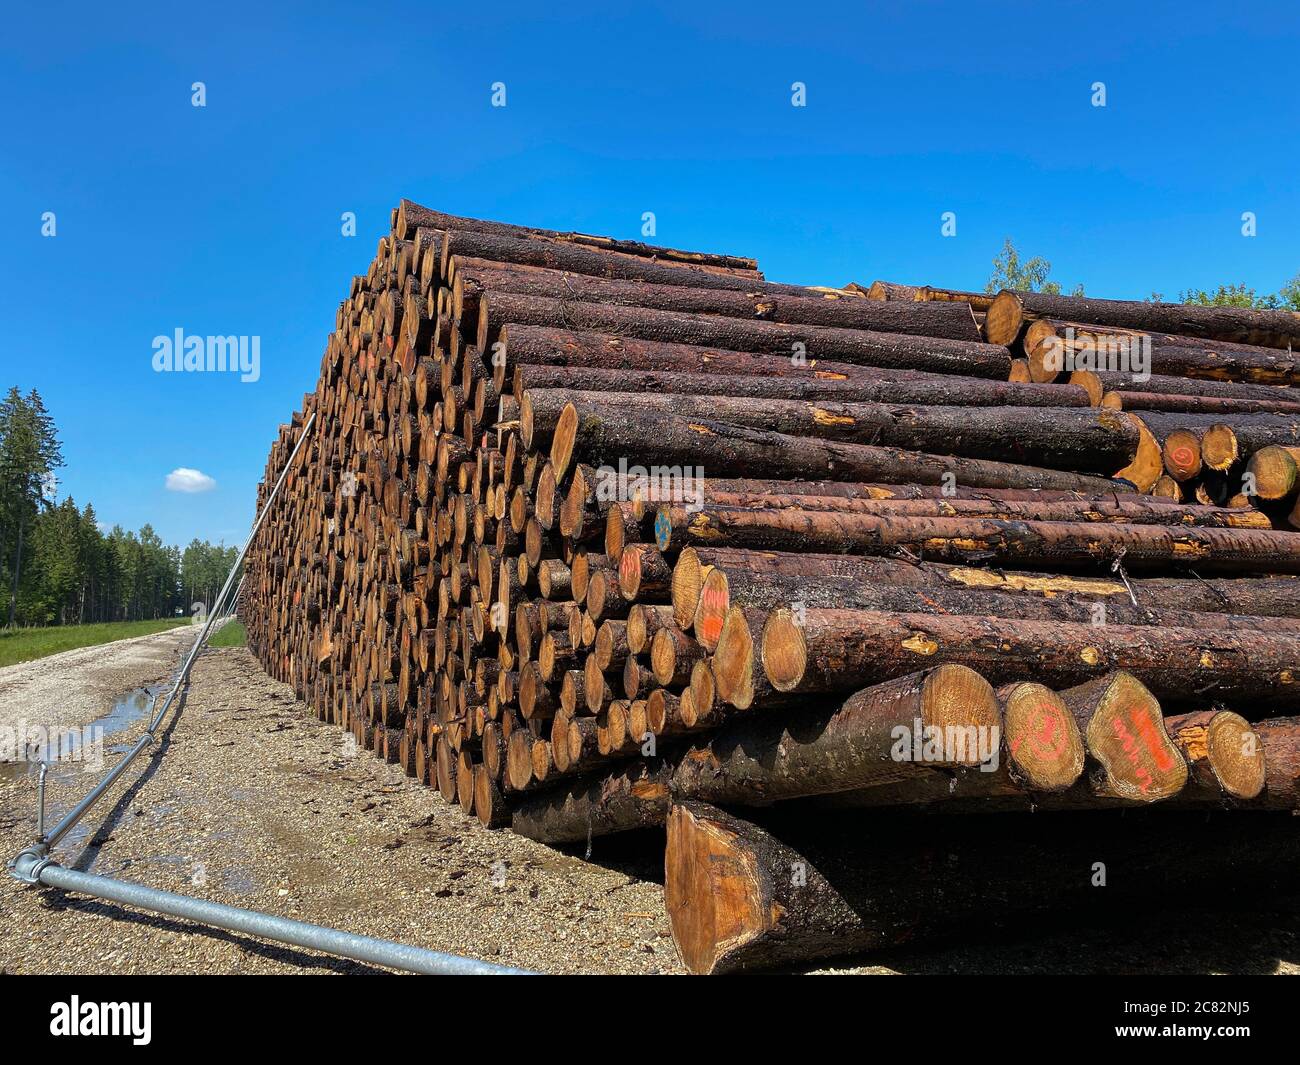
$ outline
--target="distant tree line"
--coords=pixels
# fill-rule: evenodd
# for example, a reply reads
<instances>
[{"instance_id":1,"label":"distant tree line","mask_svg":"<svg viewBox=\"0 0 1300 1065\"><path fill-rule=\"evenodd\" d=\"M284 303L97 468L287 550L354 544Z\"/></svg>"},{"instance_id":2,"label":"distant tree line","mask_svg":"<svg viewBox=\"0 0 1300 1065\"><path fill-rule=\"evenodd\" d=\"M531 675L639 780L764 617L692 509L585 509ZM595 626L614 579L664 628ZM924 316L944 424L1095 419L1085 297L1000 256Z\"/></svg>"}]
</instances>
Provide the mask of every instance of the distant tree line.
<instances>
[{"instance_id":1,"label":"distant tree line","mask_svg":"<svg viewBox=\"0 0 1300 1065\"><path fill-rule=\"evenodd\" d=\"M993 260L993 271L985 288L987 293L995 293L1003 289L1045 293L1058 295L1064 293L1061 284L1050 278L1051 262L1038 255L1024 259L1008 236L1001 251ZM1177 302L1210 306L1230 306L1261 309L1279 309L1300 311L1300 273L1274 293L1261 295L1243 283L1220 285L1216 290L1188 289L1178 293ZM1084 287L1080 283L1068 294L1078 296L1085 295ZM1162 301L1165 297L1159 293L1152 293L1149 300Z\"/></svg>"},{"instance_id":2,"label":"distant tree line","mask_svg":"<svg viewBox=\"0 0 1300 1065\"><path fill-rule=\"evenodd\" d=\"M56 502L56 470L64 464L55 424L35 389L25 396L12 387L0 404L0 625L43 625L155 619L193 611L196 603L211 604L237 555L237 549L194 539L184 550L164 544L148 523L135 534L116 526L104 532L90 503L80 509L70 496Z\"/></svg>"}]
</instances>

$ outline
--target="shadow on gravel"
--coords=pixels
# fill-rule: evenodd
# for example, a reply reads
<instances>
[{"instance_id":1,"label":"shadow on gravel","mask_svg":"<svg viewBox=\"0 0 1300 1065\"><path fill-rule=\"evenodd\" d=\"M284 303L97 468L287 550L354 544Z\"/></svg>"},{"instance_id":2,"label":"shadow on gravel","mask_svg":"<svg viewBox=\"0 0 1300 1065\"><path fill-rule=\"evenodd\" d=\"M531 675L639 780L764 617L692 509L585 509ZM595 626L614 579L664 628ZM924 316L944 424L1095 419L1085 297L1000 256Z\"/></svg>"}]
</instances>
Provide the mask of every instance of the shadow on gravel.
<instances>
[{"instance_id":1,"label":"shadow on gravel","mask_svg":"<svg viewBox=\"0 0 1300 1065\"><path fill-rule=\"evenodd\" d=\"M346 959L317 955L282 945L272 944L234 932L168 917L144 913L99 900L88 899L51 890L43 900L43 907L52 911L74 911L185 935L202 936L232 944L249 954L304 969L320 969L344 975L385 975L389 971Z\"/></svg>"},{"instance_id":2,"label":"shadow on gravel","mask_svg":"<svg viewBox=\"0 0 1300 1065\"><path fill-rule=\"evenodd\" d=\"M594 838L590 843L590 855L586 843L548 845L554 850L636 879L663 885L665 874L663 857L666 845L664 829L645 829Z\"/></svg>"},{"instance_id":3,"label":"shadow on gravel","mask_svg":"<svg viewBox=\"0 0 1300 1065\"><path fill-rule=\"evenodd\" d=\"M163 730L157 734L153 747L142 752L137 764L143 766L143 771L138 774L126 788L92 833L87 833L87 842L68 867L78 871L89 872L102 847L111 839L113 831L131 807L140 790L156 773L172 742L172 734L185 709L189 691L188 686L181 692L169 713L169 719ZM150 716L156 712L151 706Z\"/></svg>"}]
</instances>

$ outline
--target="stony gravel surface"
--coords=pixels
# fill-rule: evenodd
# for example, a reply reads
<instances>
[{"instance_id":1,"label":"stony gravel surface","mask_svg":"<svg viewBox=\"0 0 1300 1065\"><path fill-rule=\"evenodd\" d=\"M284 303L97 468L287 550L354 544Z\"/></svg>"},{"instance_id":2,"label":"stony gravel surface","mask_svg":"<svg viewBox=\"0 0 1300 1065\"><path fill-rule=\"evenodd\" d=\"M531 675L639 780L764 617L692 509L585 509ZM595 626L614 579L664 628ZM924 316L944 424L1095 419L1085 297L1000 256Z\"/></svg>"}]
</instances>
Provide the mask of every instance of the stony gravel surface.
<instances>
[{"instance_id":1,"label":"stony gravel surface","mask_svg":"<svg viewBox=\"0 0 1300 1065\"><path fill-rule=\"evenodd\" d=\"M596 839L594 862L482 826L365 751L357 753L347 735L308 716L289 688L266 677L243 648L208 651L196 666L191 694L163 743L161 758L142 766L142 780L108 799L56 855L66 865L354 931L549 972L680 973L661 902L661 842ZM1244 912L1166 910L1160 904L1121 927L1034 926L1019 939L987 938L872 956L871 964L822 972L1300 972L1300 921L1293 898ZM11 973L111 973L366 972L369 967L50 891L29 889L4 876L0 882L0 971ZM180 645L160 633L153 648L97 648L100 662L85 669L84 721L102 715L113 695L171 673ZM31 839L33 790L29 780L0 775L0 852L6 860ZM87 789L92 778L60 768L51 791L55 814ZM110 741L131 742L144 726L138 721ZM121 669L120 651L143 659ZM66 664L47 659L55 676ZM0 692L11 678L0 670Z\"/></svg>"},{"instance_id":2,"label":"stony gravel surface","mask_svg":"<svg viewBox=\"0 0 1300 1065\"><path fill-rule=\"evenodd\" d=\"M269 679L242 648L208 650L195 667L190 697L143 781L87 817L87 829L56 855L65 865L239 905L501 963L556 972L652 973L678 970L654 868L645 864L652 848L632 848L633 865L624 864L627 845L608 846L609 864L590 863L505 832L491 832L352 743L349 736L304 714L290 688ZM0 885L0 968L7 972L130 973L364 971L367 967L132 912L110 904L29 889L6 877ZM6 860L30 839L33 791L25 779L0 781L0 843ZM62 773L50 799L58 807L87 790L90 777ZM132 741L144 727L141 721L114 739ZM163 676L156 668L131 683Z\"/></svg>"}]
</instances>

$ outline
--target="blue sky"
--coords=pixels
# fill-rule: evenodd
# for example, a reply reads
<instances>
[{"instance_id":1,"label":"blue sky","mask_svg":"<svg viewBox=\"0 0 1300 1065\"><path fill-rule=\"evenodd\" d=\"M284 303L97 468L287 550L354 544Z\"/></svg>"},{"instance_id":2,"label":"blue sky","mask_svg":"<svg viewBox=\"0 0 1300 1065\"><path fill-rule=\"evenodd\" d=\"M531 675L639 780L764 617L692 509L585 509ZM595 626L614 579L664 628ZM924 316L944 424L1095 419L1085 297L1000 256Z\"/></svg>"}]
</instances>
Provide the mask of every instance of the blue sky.
<instances>
[{"instance_id":1,"label":"blue sky","mask_svg":"<svg viewBox=\"0 0 1300 1065\"><path fill-rule=\"evenodd\" d=\"M1137 297L1239 281L1272 292L1300 270L1294 73L1300 27L1295 4L781 4L514 4L37 5L7 12L0 50L0 288L5 328L0 387L38 388L61 426L67 463L60 489L128 528L150 521L166 540L242 539L252 515L254 489L278 425L314 386L325 338L352 274L363 271L400 195L452 213L638 238L643 211L655 212L658 243L756 256L769 279L811 283L887 280L981 289L1004 236L1053 262L1053 277L1097 295ZM261 380L153 372L151 340L181 327L188 333L260 336ZM203 471L217 486L197 495L168 491L164 480L178 466ZM356 212L358 236L340 235L342 212ZM940 236L942 212L956 212L957 236ZM1241 236L1242 212L1257 214L1258 236ZM507 107L489 105L494 81L506 83ZM191 106L192 82L206 83L207 107ZM790 106L794 81L806 83L807 107ZM57 237L40 235L45 211L55 212ZM1091 106L1095 81L1105 82L1107 107Z\"/></svg>"}]
</instances>

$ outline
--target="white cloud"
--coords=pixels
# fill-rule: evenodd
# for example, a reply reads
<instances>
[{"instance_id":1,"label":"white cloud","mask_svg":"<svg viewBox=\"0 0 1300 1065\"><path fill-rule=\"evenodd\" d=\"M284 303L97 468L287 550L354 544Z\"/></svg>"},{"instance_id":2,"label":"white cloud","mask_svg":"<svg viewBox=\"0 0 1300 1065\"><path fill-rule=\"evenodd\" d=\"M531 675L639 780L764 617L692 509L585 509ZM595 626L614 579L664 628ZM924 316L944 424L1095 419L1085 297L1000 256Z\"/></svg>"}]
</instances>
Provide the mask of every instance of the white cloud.
<instances>
[{"instance_id":1,"label":"white cloud","mask_svg":"<svg viewBox=\"0 0 1300 1065\"><path fill-rule=\"evenodd\" d=\"M213 490L216 486L216 480L198 470L183 467L179 467L167 475L165 484L167 489L171 491L187 493L200 493Z\"/></svg>"}]
</instances>

